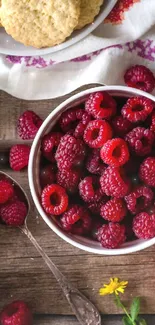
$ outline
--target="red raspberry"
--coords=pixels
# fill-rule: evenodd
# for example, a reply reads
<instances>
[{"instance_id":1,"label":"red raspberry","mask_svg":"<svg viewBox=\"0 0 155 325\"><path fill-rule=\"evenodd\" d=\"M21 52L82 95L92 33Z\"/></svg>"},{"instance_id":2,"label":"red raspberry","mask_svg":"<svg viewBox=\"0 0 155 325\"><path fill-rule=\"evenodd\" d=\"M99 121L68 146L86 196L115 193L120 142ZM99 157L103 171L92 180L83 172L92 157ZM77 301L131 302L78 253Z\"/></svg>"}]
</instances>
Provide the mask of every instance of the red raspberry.
<instances>
[{"instance_id":1,"label":"red raspberry","mask_svg":"<svg viewBox=\"0 0 155 325\"><path fill-rule=\"evenodd\" d=\"M125 242L126 238L125 233L125 229L124 225L121 225L117 223L113 223L111 222L108 224L106 224L101 227L98 231L97 236L98 241L100 242L103 247L110 249L118 248L119 247Z\"/></svg>"},{"instance_id":2,"label":"red raspberry","mask_svg":"<svg viewBox=\"0 0 155 325\"><path fill-rule=\"evenodd\" d=\"M153 144L155 137L152 131L149 130L142 127L136 127L130 132L126 135L125 139L128 143L131 149L139 156L144 156L150 153L152 149Z\"/></svg>"},{"instance_id":3,"label":"red raspberry","mask_svg":"<svg viewBox=\"0 0 155 325\"><path fill-rule=\"evenodd\" d=\"M151 118L151 122L150 129L152 132L155 132L155 114L154 112Z\"/></svg>"},{"instance_id":4,"label":"red raspberry","mask_svg":"<svg viewBox=\"0 0 155 325\"><path fill-rule=\"evenodd\" d=\"M44 188L46 186L51 184L55 182L56 178L56 169L55 165L49 164L51 165L47 165L42 168L41 167L40 174L40 179L41 187Z\"/></svg>"},{"instance_id":5,"label":"red raspberry","mask_svg":"<svg viewBox=\"0 0 155 325\"><path fill-rule=\"evenodd\" d=\"M61 222L62 227L65 231L70 232L74 234L81 235L87 234L91 230L92 222L89 213L85 208L78 205L73 205L69 210L64 213L60 220Z\"/></svg>"},{"instance_id":6,"label":"red raspberry","mask_svg":"<svg viewBox=\"0 0 155 325\"><path fill-rule=\"evenodd\" d=\"M125 216L127 212L125 205L122 199L112 198L114 199L109 200L106 204L101 206L100 213L102 217L106 220L114 222L120 222Z\"/></svg>"},{"instance_id":7,"label":"red raspberry","mask_svg":"<svg viewBox=\"0 0 155 325\"><path fill-rule=\"evenodd\" d=\"M26 217L27 215L27 208L24 202L19 201L15 200L14 202L7 203L3 206L0 209L0 214L1 218L7 225L17 227L23 225Z\"/></svg>"},{"instance_id":8,"label":"red raspberry","mask_svg":"<svg viewBox=\"0 0 155 325\"><path fill-rule=\"evenodd\" d=\"M35 136L40 127L43 122L41 118L35 113L33 111L27 110L19 117L17 126L17 130L18 134L21 138L25 140L28 139L34 139Z\"/></svg>"},{"instance_id":9,"label":"red raspberry","mask_svg":"<svg viewBox=\"0 0 155 325\"><path fill-rule=\"evenodd\" d=\"M98 148L102 147L104 143L108 140L112 138L112 130L108 122L107 122L103 120L92 120L94 121L90 121L87 126L84 133L84 140L88 145L89 146L93 148Z\"/></svg>"},{"instance_id":10,"label":"red raspberry","mask_svg":"<svg viewBox=\"0 0 155 325\"><path fill-rule=\"evenodd\" d=\"M6 180L4 179L5 180L0 180L0 204L6 203L13 195L14 194L14 190L12 184Z\"/></svg>"},{"instance_id":11,"label":"red raspberry","mask_svg":"<svg viewBox=\"0 0 155 325\"><path fill-rule=\"evenodd\" d=\"M152 92L155 86L155 79L153 73L146 67L142 65L136 65L134 66L133 66L127 70L124 76L124 80L126 84L130 87L137 88L144 91L149 92L149 93Z\"/></svg>"},{"instance_id":12,"label":"red raspberry","mask_svg":"<svg viewBox=\"0 0 155 325\"><path fill-rule=\"evenodd\" d=\"M125 202L126 200L127 207L130 212L134 214L140 213L140 212L145 210L148 206L149 207L153 199L154 194L153 193L151 189L145 186L139 186L134 190L127 196L125 198Z\"/></svg>"},{"instance_id":13,"label":"red raspberry","mask_svg":"<svg viewBox=\"0 0 155 325\"><path fill-rule=\"evenodd\" d=\"M41 147L42 154L50 161L54 163L55 161L55 153L58 146L63 135L62 133L58 132L50 132L50 133L44 136L42 140Z\"/></svg>"},{"instance_id":14,"label":"red raspberry","mask_svg":"<svg viewBox=\"0 0 155 325\"><path fill-rule=\"evenodd\" d=\"M9 162L10 160L10 166L13 170L18 171L22 169L28 165L30 150L30 146L26 145L19 144L12 146L12 147L10 151Z\"/></svg>"},{"instance_id":15,"label":"red raspberry","mask_svg":"<svg viewBox=\"0 0 155 325\"><path fill-rule=\"evenodd\" d=\"M101 158L103 161L105 163L111 166L118 167L124 165L129 159L129 152L128 147L126 143L123 139L119 138L115 138L106 142L101 149L100 154Z\"/></svg>"},{"instance_id":16,"label":"red raspberry","mask_svg":"<svg viewBox=\"0 0 155 325\"><path fill-rule=\"evenodd\" d=\"M15 301L5 307L4 308L1 313L0 316L0 321L1 325L32 325L32 320L33 322L32 315L32 314L28 307L26 303L22 301Z\"/></svg>"},{"instance_id":17,"label":"red raspberry","mask_svg":"<svg viewBox=\"0 0 155 325\"><path fill-rule=\"evenodd\" d=\"M85 177L79 184L79 191L80 195L85 202L99 202L101 199L103 195L100 185L99 180L100 179L96 176L87 176L89 177Z\"/></svg>"},{"instance_id":18,"label":"red raspberry","mask_svg":"<svg viewBox=\"0 0 155 325\"><path fill-rule=\"evenodd\" d=\"M144 97L133 97L128 99L126 104L123 107L121 111L122 114L124 118L128 119L130 121L135 123L137 122L146 120L147 117L152 113L154 106L153 102L149 99Z\"/></svg>"},{"instance_id":19,"label":"red raspberry","mask_svg":"<svg viewBox=\"0 0 155 325\"><path fill-rule=\"evenodd\" d=\"M103 205L108 201L108 197L105 195L104 194L99 202L98 201L90 202L89 204L89 201L87 206L90 211L94 214L96 215L100 215L100 210L102 205Z\"/></svg>"},{"instance_id":20,"label":"red raspberry","mask_svg":"<svg viewBox=\"0 0 155 325\"><path fill-rule=\"evenodd\" d=\"M57 184L58 184L66 189L70 194L77 192L78 188L78 184L79 184L82 173L80 169L70 169L68 170L58 170L57 175Z\"/></svg>"},{"instance_id":21,"label":"red raspberry","mask_svg":"<svg viewBox=\"0 0 155 325\"><path fill-rule=\"evenodd\" d=\"M129 181L126 178L122 169L115 167L111 167L109 166L105 171L103 175L101 176L100 181L101 186L103 193L104 193L108 196L112 196L118 198L122 198L126 195L128 194L130 187Z\"/></svg>"},{"instance_id":22,"label":"red raspberry","mask_svg":"<svg viewBox=\"0 0 155 325\"><path fill-rule=\"evenodd\" d=\"M145 159L140 166L139 175L140 178L146 185L155 187L155 157L149 157Z\"/></svg>"},{"instance_id":23,"label":"red raspberry","mask_svg":"<svg viewBox=\"0 0 155 325\"><path fill-rule=\"evenodd\" d=\"M153 214L149 215L149 214L145 212L141 212L140 214L136 215L133 221L133 230L136 236L141 239L149 239L154 237L155 235L155 214Z\"/></svg>"},{"instance_id":24,"label":"red raspberry","mask_svg":"<svg viewBox=\"0 0 155 325\"><path fill-rule=\"evenodd\" d=\"M59 215L66 211L66 210L68 206L68 196L64 188L59 185L55 184L53 184L46 186L43 190L41 195L41 199L42 205L46 213L53 215Z\"/></svg>"},{"instance_id":25,"label":"red raspberry","mask_svg":"<svg viewBox=\"0 0 155 325\"><path fill-rule=\"evenodd\" d=\"M85 110L90 114L96 119L110 119L116 112L116 103L114 99L106 92L99 92L91 94L85 104Z\"/></svg>"},{"instance_id":26,"label":"red raspberry","mask_svg":"<svg viewBox=\"0 0 155 325\"><path fill-rule=\"evenodd\" d=\"M74 136L78 138L83 136L84 131L88 123L91 119L91 117L84 109L80 108L71 108L63 113L60 118L59 122L61 127L64 132L66 132L74 128L74 124L75 126L75 130L73 134Z\"/></svg>"},{"instance_id":27,"label":"red raspberry","mask_svg":"<svg viewBox=\"0 0 155 325\"><path fill-rule=\"evenodd\" d=\"M116 135L119 136L123 136L133 128L133 124L128 120L124 118L121 116L116 116L112 121L112 125Z\"/></svg>"},{"instance_id":28,"label":"red raspberry","mask_svg":"<svg viewBox=\"0 0 155 325\"><path fill-rule=\"evenodd\" d=\"M101 175L105 170L107 166L104 164L100 157L100 150L96 149L93 149L89 156L88 155L88 159L86 163L86 167L89 172L93 174L97 174Z\"/></svg>"},{"instance_id":29,"label":"red raspberry","mask_svg":"<svg viewBox=\"0 0 155 325\"><path fill-rule=\"evenodd\" d=\"M55 158L57 162L57 165L60 170L65 169L69 169L73 166L74 166L78 165L82 163L85 157L86 152L86 148L84 143L81 139L77 139L74 137L68 134L67 134L62 137L56 152Z\"/></svg>"}]
</instances>

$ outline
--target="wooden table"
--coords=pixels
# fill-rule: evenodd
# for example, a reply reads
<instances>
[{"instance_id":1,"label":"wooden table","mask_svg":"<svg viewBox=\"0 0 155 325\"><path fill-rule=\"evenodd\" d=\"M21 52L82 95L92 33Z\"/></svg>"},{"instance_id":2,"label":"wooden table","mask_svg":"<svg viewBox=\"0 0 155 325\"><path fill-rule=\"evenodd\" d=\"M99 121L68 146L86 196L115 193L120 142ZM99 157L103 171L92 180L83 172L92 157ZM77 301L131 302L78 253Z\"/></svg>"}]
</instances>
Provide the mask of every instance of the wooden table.
<instances>
[{"instance_id":1,"label":"wooden table","mask_svg":"<svg viewBox=\"0 0 155 325\"><path fill-rule=\"evenodd\" d=\"M117 276L121 279L129 281L129 286L124 297L127 304L133 296L142 296L142 313L147 314L155 314L155 296L154 292L155 284L154 268L155 262L155 246L135 254L125 256L111 257L93 255L75 248L65 242L52 232L38 214L31 200L32 205L31 214L29 220L29 226L33 234L48 254L67 277L76 286L94 303L103 315L108 314L103 317L103 324L108 325L121 325L121 317L111 316L120 312L113 303L111 296L101 297L97 293L102 284L109 281L109 277ZM0 231L0 308L10 301L17 299L22 299L28 302L36 315L35 320L35 324L49 325L64 325L79 324L73 316L69 306L63 295L59 286L32 245L24 235L22 235L18 229L11 229L1 226ZM16 123L19 115L23 112L28 109L34 110L44 119L64 98L40 101L25 101L14 98L0 91L0 150L10 148L11 145L22 142L18 137L16 131ZM6 169L13 177L22 184L30 196L27 175L27 171L17 172ZM148 324L151 325L155 324L155 316L149 316Z\"/></svg>"}]
</instances>

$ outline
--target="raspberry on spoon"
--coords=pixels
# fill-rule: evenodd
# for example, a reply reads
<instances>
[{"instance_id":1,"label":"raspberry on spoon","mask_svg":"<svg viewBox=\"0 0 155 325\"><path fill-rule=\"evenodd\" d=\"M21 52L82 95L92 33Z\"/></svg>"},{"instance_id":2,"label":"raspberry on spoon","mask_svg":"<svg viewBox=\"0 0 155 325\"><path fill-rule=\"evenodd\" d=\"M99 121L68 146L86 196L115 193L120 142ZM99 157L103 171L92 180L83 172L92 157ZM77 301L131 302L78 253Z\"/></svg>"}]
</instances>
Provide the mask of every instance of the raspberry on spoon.
<instances>
[{"instance_id":1,"label":"raspberry on spoon","mask_svg":"<svg viewBox=\"0 0 155 325\"><path fill-rule=\"evenodd\" d=\"M15 201L8 203L7 203L3 206L0 209L0 214L1 218L6 224L10 226L17 227L23 225L28 212L27 207L25 203L18 200L15 200Z\"/></svg>"},{"instance_id":2,"label":"raspberry on spoon","mask_svg":"<svg viewBox=\"0 0 155 325\"><path fill-rule=\"evenodd\" d=\"M32 325L33 319L32 314L29 308L25 302L23 301L15 301L4 307L0 315L0 321L1 325Z\"/></svg>"},{"instance_id":3,"label":"raspberry on spoon","mask_svg":"<svg viewBox=\"0 0 155 325\"><path fill-rule=\"evenodd\" d=\"M0 204L4 204L5 203L12 197L14 193L14 189L11 183L8 181L4 179L2 180L0 180Z\"/></svg>"}]
</instances>

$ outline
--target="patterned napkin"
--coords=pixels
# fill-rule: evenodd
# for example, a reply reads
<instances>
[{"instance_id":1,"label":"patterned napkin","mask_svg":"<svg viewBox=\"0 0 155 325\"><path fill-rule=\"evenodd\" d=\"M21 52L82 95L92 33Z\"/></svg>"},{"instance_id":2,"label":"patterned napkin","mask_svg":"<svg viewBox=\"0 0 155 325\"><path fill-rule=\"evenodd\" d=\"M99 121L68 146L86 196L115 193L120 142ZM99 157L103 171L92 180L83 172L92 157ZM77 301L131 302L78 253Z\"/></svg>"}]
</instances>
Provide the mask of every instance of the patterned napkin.
<instances>
[{"instance_id":1,"label":"patterned napkin","mask_svg":"<svg viewBox=\"0 0 155 325\"><path fill-rule=\"evenodd\" d=\"M21 57L0 55L0 88L16 97L29 100L46 99L58 97L66 94L85 84L100 83L117 85L124 84L123 76L126 69L130 66L136 64L143 64L147 66L155 73L155 0L118 0L117 4L104 22L90 35L80 42L67 49L60 51L56 53L38 57Z\"/></svg>"}]
</instances>

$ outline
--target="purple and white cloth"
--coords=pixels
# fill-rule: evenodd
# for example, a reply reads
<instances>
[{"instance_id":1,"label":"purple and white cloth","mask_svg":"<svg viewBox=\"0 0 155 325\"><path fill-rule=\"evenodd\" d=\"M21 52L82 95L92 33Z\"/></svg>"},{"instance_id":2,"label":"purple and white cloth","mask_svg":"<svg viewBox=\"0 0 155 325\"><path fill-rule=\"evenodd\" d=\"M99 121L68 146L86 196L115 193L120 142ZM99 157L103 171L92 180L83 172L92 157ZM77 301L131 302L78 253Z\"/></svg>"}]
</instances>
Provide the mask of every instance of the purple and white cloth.
<instances>
[{"instance_id":1,"label":"purple and white cloth","mask_svg":"<svg viewBox=\"0 0 155 325\"><path fill-rule=\"evenodd\" d=\"M0 55L0 89L16 97L28 100L34 100L54 98L67 94L81 86L86 84L97 83L103 83L109 85L124 85L123 75L127 68L136 64L142 64L148 67L155 73L155 0L118 0L117 4L104 23L103 23L90 35L80 42L70 47L59 52L39 57L21 57Z\"/></svg>"}]
</instances>

